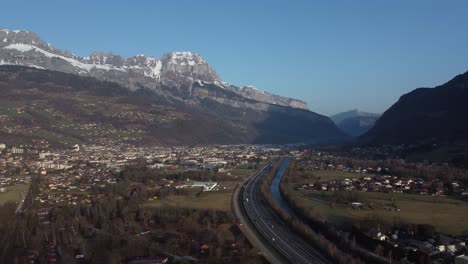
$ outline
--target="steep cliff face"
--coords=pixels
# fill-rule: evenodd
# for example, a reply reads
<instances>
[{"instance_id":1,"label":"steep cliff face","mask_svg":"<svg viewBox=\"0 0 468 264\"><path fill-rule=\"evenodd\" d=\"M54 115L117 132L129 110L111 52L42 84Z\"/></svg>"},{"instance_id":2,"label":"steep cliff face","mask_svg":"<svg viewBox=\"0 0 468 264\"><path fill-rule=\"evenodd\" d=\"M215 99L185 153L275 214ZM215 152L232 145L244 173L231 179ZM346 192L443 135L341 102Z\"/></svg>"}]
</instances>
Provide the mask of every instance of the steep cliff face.
<instances>
[{"instance_id":1,"label":"steep cliff face","mask_svg":"<svg viewBox=\"0 0 468 264\"><path fill-rule=\"evenodd\" d=\"M280 105L294 108L307 109L307 105L301 101L267 93L246 87L240 88L223 82L214 69L205 61L201 55L190 52L172 52L164 55L161 59L141 55L125 58L111 53L97 52L85 57L75 55L70 52L57 49L40 38L37 34L27 31L15 31L0 29L0 65L20 65L94 77L98 79L116 82L132 90L143 88L150 89L162 96L176 100L183 101L192 96L191 87L196 83L203 83L212 84L224 89L230 90L246 98L266 103ZM174 88L175 91L162 89L162 86ZM197 98L192 98L193 103Z\"/></svg>"},{"instance_id":2,"label":"steep cliff face","mask_svg":"<svg viewBox=\"0 0 468 264\"><path fill-rule=\"evenodd\" d=\"M41 48L45 50L51 50L52 48L50 44L44 41L36 34L32 32L28 31L18 30L14 30L0 29L0 46L2 47L8 45L12 43L20 43L34 45L39 48Z\"/></svg>"},{"instance_id":3,"label":"steep cliff face","mask_svg":"<svg viewBox=\"0 0 468 264\"><path fill-rule=\"evenodd\" d=\"M199 54L195 54L190 52L173 52L164 55L161 59L162 67L162 76L169 72L172 73L176 73L186 77L190 77L208 82L221 82L221 80L215 71Z\"/></svg>"}]
</instances>

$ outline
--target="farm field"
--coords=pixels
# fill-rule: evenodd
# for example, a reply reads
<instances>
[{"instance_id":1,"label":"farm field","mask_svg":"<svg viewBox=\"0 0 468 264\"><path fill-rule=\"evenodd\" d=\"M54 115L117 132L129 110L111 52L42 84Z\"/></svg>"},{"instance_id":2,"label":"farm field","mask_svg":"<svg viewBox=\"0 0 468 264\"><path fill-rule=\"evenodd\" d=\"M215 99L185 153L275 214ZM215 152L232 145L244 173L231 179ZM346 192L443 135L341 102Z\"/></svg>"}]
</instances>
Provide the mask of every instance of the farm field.
<instances>
[{"instance_id":1,"label":"farm field","mask_svg":"<svg viewBox=\"0 0 468 264\"><path fill-rule=\"evenodd\" d=\"M211 209L223 211L229 211L231 208L231 201L232 191L214 191L212 192L203 192L200 194L194 193L190 195L180 195L170 196L159 199L146 203L146 206L156 207L165 206L170 206L190 208L201 209Z\"/></svg>"},{"instance_id":2,"label":"farm field","mask_svg":"<svg viewBox=\"0 0 468 264\"><path fill-rule=\"evenodd\" d=\"M367 204L372 203L374 209L367 208L361 209L354 209L347 205L339 203L330 204L334 192L318 191L301 191L288 187L288 189L294 196L301 206L318 210L323 217L328 221L337 224L349 224L357 220L376 217L388 221L389 223L400 222L415 224L429 224L435 226L437 231L449 234L463 234L468 233L468 202L464 202L447 197L440 197L424 195L385 193L359 192L360 199ZM394 211L385 209L392 201L400 211Z\"/></svg>"},{"instance_id":3,"label":"farm field","mask_svg":"<svg viewBox=\"0 0 468 264\"><path fill-rule=\"evenodd\" d=\"M247 177L251 175L260 167L265 163L263 162L259 164L255 163L250 162L252 163L243 164L233 168L229 169L228 172L231 175L236 177L243 178Z\"/></svg>"},{"instance_id":4,"label":"farm field","mask_svg":"<svg viewBox=\"0 0 468 264\"><path fill-rule=\"evenodd\" d=\"M256 171L253 169L244 169L237 168L229 170L229 172L232 176L237 177L244 178L249 176L251 175Z\"/></svg>"},{"instance_id":5,"label":"farm field","mask_svg":"<svg viewBox=\"0 0 468 264\"><path fill-rule=\"evenodd\" d=\"M6 186L7 191L3 193L0 193L0 205L2 205L6 203L7 202L19 202L22 196L23 191L27 191L28 186L27 184L24 184L20 185Z\"/></svg>"}]
</instances>

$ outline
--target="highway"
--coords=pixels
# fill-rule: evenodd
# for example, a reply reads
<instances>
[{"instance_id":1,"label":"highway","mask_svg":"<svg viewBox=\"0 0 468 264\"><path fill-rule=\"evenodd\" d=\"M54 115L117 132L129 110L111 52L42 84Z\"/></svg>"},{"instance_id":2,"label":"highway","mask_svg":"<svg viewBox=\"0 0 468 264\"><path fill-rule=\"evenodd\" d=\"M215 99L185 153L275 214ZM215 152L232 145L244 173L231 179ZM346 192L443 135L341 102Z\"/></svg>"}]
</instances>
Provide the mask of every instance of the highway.
<instances>
[{"instance_id":1,"label":"highway","mask_svg":"<svg viewBox=\"0 0 468 264\"><path fill-rule=\"evenodd\" d=\"M271 171L271 164L268 164L252 176L238 188L234 196L234 209L235 213L242 225L244 232L249 239L262 253L271 263L282 263L286 262L293 263L306 264L319 263L332 263L295 232L269 207L260 190L262 180Z\"/></svg>"}]
</instances>

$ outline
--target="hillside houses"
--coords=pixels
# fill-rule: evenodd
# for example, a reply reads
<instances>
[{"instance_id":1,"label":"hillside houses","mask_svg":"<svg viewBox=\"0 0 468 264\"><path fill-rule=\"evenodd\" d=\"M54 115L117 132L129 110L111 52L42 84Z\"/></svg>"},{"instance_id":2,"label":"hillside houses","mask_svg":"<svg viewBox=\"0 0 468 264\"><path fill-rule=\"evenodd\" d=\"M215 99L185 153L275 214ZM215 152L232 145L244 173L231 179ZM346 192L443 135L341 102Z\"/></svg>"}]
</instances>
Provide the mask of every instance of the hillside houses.
<instances>
[{"instance_id":1,"label":"hillside houses","mask_svg":"<svg viewBox=\"0 0 468 264\"><path fill-rule=\"evenodd\" d=\"M305 170L314 173L314 171L326 171L332 174L335 172L341 175L350 175L342 179L335 179L320 178L320 186L299 186L299 188L307 190L316 190L331 191L342 190L372 192L399 193L443 196L448 194L468 197L468 186L463 185L460 181L454 180L448 183L436 178L410 177L397 176L390 174L390 168L374 167L352 167L345 164L335 164L333 155L320 153L314 153L314 158L310 160L301 161L301 167Z\"/></svg>"}]
</instances>

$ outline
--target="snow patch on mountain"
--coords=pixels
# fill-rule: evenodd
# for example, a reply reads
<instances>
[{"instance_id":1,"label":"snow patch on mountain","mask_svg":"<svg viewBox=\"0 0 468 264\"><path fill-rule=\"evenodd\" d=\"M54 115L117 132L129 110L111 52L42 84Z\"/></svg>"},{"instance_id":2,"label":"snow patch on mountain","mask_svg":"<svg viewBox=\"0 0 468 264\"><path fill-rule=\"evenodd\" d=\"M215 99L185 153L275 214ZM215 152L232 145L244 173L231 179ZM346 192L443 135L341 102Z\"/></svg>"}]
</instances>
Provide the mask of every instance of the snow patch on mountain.
<instances>
[{"instance_id":1,"label":"snow patch on mountain","mask_svg":"<svg viewBox=\"0 0 468 264\"><path fill-rule=\"evenodd\" d=\"M75 55L70 52L56 49L50 43L43 41L36 33L27 31L0 29L0 64L21 65L89 76L103 80L110 80L121 84L134 91L143 87L156 91L162 86L182 90L179 92L187 92L182 89L188 89L191 96L193 84L198 82L202 86L213 84L223 89L231 91L246 98L261 102L296 108L307 109L307 104L301 101L271 94L251 86L237 87L222 80L211 66L201 55L188 51L167 53L159 59L141 54L131 57L125 58L110 52L95 52L85 57Z\"/></svg>"},{"instance_id":2,"label":"snow patch on mountain","mask_svg":"<svg viewBox=\"0 0 468 264\"><path fill-rule=\"evenodd\" d=\"M0 27L0 31L2 31L6 33L6 34L13 33L17 33L24 32L29 33L29 31L21 30L15 30L1 29Z\"/></svg>"},{"instance_id":3,"label":"snow patch on mountain","mask_svg":"<svg viewBox=\"0 0 468 264\"><path fill-rule=\"evenodd\" d=\"M159 78L159 77L161 73L162 68L162 64L160 60L158 60L154 59L154 63L157 64L153 67L149 67L149 70L144 72L144 75L151 78Z\"/></svg>"},{"instance_id":4,"label":"snow patch on mountain","mask_svg":"<svg viewBox=\"0 0 468 264\"><path fill-rule=\"evenodd\" d=\"M173 52L169 54L171 58L169 62L169 63L185 65L187 65L187 64L192 66L198 64L206 64L206 61L198 54L197 54L190 52Z\"/></svg>"},{"instance_id":5,"label":"snow patch on mountain","mask_svg":"<svg viewBox=\"0 0 468 264\"><path fill-rule=\"evenodd\" d=\"M17 50L17 51L25 53L26 52L33 51L41 53L45 56L51 58L59 58L68 62L74 66L88 72L94 69L100 69L109 71L110 70L123 70L110 66L110 65L88 64L83 63L75 59L70 58L60 55L55 54L44 50L35 46L27 44L18 43L14 43L4 47L4 49Z\"/></svg>"},{"instance_id":6,"label":"snow patch on mountain","mask_svg":"<svg viewBox=\"0 0 468 264\"><path fill-rule=\"evenodd\" d=\"M266 92L257 88L254 86L248 85L250 86L243 86L238 89L240 89L248 92L255 93L260 93L265 94Z\"/></svg>"},{"instance_id":7,"label":"snow patch on mountain","mask_svg":"<svg viewBox=\"0 0 468 264\"><path fill-rule=\"evenodd\" d=\"M0 65L13 65L22 66L26 66L38 69L42 69L44 70L45 68L40 66L28 63L26 64L20 63L22 64L12 61L14 62L10 61L7 61L3 59L0 60Z\"/></svg>"}]
</instances>

